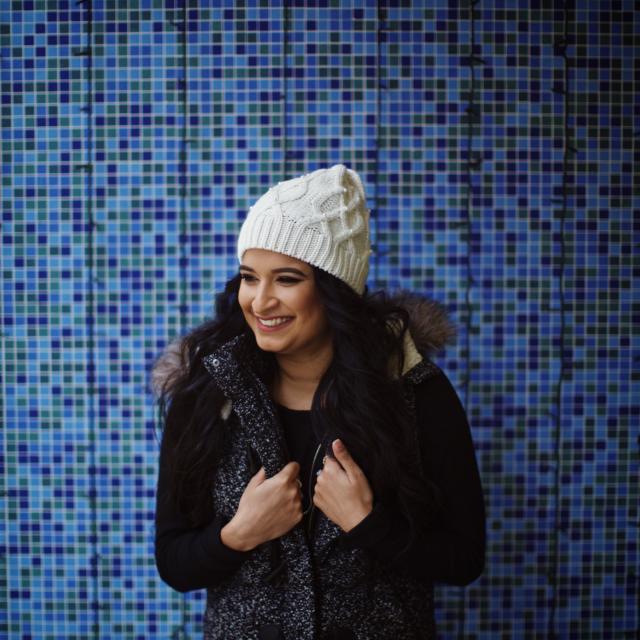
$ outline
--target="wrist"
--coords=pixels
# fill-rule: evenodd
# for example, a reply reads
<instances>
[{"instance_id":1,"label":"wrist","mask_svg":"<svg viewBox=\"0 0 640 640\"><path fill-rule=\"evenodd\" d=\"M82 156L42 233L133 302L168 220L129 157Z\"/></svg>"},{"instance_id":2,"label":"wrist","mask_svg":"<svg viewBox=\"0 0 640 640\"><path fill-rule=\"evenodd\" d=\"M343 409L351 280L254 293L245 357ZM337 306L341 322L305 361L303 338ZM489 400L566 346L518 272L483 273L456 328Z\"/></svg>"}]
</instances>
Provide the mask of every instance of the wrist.
<instances>
[{"instance_id":1,"label":"wrist","mask_svg":"<svg viewBox=\"0 0 640 640\"><path fill-rule=\"evenodd\" d=\"M368 507L368 508L359 513L353 517L344 529L345 532L349 532L364 520L372 511L372 507Z\"/></svg>"},{"instance_id":2,"label":"wrist","mask_svg":"<svg viewBox=\"0 0 640 640\"><path fill-rule=\"evenodd\" d=\"M220 531L220 539L225 546L233 550L240 551L249 551L254 548L254 547L242 532L232 518Z\"/></svg>"}]
</instances>

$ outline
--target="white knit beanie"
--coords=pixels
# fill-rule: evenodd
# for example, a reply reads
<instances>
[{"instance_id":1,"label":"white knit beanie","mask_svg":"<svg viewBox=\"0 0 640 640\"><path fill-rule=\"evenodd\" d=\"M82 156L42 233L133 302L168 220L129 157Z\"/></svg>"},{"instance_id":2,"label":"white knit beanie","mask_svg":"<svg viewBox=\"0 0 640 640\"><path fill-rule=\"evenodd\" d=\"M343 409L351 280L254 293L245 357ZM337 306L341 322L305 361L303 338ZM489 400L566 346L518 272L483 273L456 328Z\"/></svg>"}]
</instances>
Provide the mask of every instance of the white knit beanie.
<instances>
[{"instance_id":1,"label":"white knit beanie","mask_svg":"<svg viewBox=\"0 0 640 640\"><path fill-rule=\"evenodd\" d=\"M370 245L369 230L369 211L366 207L365 193L359 175L340 163L326 169L320 169L308 174L281 182L262 195L250 209L239 233L237 252L240 262L245 251L254 248L264 249L288 255L320 268L342 280L359 294L364 292L369 266Z\"/></svg>"}]
</instances>

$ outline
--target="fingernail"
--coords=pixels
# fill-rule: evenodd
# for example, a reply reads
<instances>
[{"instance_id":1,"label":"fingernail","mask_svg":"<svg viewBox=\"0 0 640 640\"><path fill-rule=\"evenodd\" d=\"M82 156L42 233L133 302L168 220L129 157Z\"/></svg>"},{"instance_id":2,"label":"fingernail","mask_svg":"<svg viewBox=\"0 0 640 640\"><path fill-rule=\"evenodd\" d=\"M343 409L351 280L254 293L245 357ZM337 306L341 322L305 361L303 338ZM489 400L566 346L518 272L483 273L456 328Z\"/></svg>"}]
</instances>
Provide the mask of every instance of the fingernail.
<instances>
[{"instance_id":1,"label":"fingernail","mask_svg":"<svg viewBox=\"0 0 640 640\"><path fill-rule=\"evenodd\" d=\"M335 441L334 439L333 445L338 449L342 449L343 447L343 445L340 439L336 439Z\"/></svg>"}]
</instances>

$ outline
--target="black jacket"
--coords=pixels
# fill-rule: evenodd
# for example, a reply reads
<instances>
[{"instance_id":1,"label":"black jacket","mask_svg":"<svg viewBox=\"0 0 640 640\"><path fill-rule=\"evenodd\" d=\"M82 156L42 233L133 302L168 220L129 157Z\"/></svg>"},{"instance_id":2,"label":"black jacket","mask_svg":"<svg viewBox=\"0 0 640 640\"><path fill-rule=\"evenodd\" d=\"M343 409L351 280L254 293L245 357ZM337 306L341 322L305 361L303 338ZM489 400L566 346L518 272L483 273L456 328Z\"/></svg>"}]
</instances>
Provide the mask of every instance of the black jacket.
<instances>
[{"instance_id":1,"label":"black jacket","mask_svg":"<svg viewBox=\"0 0 640 640\"><path fill-rule=\"evenodd\" d=\"M204 358L205 365L228 400L222 412L232 435L229 447L213 482L214 522L196 531L189 528L187 520L162 503L163 487L162 459L158 491L156 554L160 575L173 587L183 591L206 586L208 592L204 623L205 638L310 638L406 639L434 637L433 580L465 584L478 577L484 563L484 512L482 494L466 417L457 396L441 370L425 356L441 347L453 332L442 309L435 303L405 298L412 320L410 330L420 351L411 339L406 340L404 380L415 400L417 435L426 475L443 491L444 515L424 538L415 542L401 558L396 553L407 541L408 528L393 505L376 504L373 512L346 535L319 510L277 541L268 542L247 553L226 549L219 539L220 528L233 516L246 484L261 464L270 478L288 462L283 434L272 400L259 374L260 362L247 367L242 338L234 338ZM170 356L156 367L156 383L172 368ZM326 441L324 454L331 451Z\"/></svg>"}]
</instances>

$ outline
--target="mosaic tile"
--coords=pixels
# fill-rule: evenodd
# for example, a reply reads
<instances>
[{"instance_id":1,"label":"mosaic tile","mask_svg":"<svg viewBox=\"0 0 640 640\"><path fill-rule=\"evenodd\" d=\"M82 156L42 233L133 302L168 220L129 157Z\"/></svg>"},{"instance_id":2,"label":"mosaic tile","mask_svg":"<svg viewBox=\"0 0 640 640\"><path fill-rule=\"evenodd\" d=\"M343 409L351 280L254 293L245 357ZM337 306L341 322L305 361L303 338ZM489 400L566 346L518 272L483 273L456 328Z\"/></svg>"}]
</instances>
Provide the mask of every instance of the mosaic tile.
<instances>
[{"instance_id":1,"label":"mosaic tile","mask_svg":"<svg viewBox=\"0 0 640 640\"><path fill-rule=\"evenodd\" d=\"M235 237L249 205L273 182L341 161L360 172L368 190L375 253L368 286L413 289L441 300L459 326L459 340L439 357L468 411L487 500L488 562L483 577L468 588L437 587L438 619L442 637L632 638L638 630L638 427L640 423L637 247L639 199L635 175L640 114L637 65L640 17L637 3L628 0L605 3L564 3L479 2L237 2L136 0L128 3L2 0L0 26L2 109L1 409L0 638L197 638L205 595L174 593L158 579L153 559L153 510L159 437L156 413L148 387L149 367L166 342L211 315L214 295L236 268Z\"/></svg>"}]
</instances>

